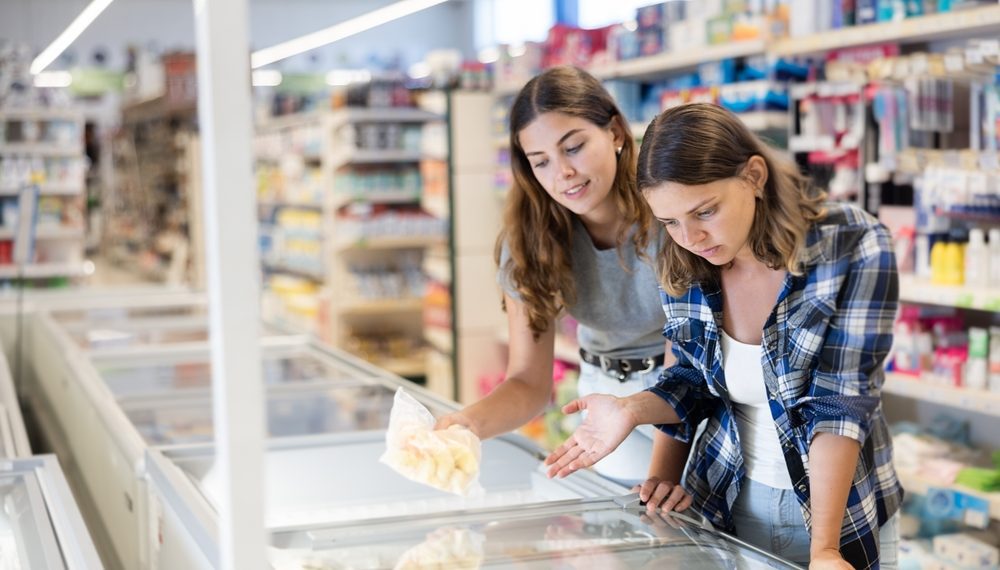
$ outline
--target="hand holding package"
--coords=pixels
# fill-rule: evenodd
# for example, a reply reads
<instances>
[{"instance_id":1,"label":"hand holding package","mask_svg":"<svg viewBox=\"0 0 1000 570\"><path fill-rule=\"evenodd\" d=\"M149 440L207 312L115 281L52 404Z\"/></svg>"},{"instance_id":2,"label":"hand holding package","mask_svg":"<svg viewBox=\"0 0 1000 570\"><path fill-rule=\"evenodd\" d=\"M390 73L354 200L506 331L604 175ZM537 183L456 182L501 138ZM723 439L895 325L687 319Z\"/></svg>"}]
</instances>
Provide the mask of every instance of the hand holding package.
<instances>
[{"instance_id":1,"label":"hand holding package","mask_svg":"<svg viewBox=\"0 0 1000 570\"><path fill-rule=\"evenodd\" d=\"M380 460L408 479L429 485L435 488L463 496L482 493L478 480L481 451L481 443L478 437L465 427L454 424L443 430L434 430L435 419L430 412L403 389L399 388L395 395L386 437L387 448Z\"/></svg>"}]
</instances>

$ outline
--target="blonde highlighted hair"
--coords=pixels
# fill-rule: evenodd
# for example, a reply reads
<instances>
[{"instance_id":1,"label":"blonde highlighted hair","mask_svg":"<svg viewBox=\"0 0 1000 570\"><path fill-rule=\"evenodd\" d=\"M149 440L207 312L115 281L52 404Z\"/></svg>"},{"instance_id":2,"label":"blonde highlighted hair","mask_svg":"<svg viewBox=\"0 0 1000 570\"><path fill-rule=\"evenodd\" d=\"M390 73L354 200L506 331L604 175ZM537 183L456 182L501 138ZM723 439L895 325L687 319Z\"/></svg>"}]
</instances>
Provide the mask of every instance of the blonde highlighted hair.
<instances>
[{"instance_id":1,"label":"blonde highlighted hair","mask_svg":"<svg viewBox=\"0 0 1000 570\"><path fill-rule=\"evenodd\" d=\"M495 258L499 265L504 246L511 256L501 271L506 271L527 311L530 327L536 338L545 331L559 312L576 301L576 290L572 274L571 246L574 214L554 200L538 182L519 140L519 133L543 113L556 112L584 119L601 128L617 127L625 135L611 192L623 223L616 237L619 256L633 225L638 227L630 239L640 256L648 244L652 217L635 184L636 145L626 121L611 96L596 78L578 68L563 66L549 69L529 81L516 96L510 112L509 127L513 183L507 197L501 232L496 243Z\"/></svg>"},{"instance_id":2,"label":"blonde highlighted hair","mask_svg":"<svg viewBox=\"0 0 1000 570\"><path fill-rule=\"evenodd\" d=\"M773 269L783 268L795 275L800 274L799 255L805 243L805 236L812 223L823 216L825 193L812 191L808 181L791 161L782 159L752 132L732 113L717 105L702 103L693 103L672 108L658 115L647 128L638 156L637 185L640 192L646 192L668 182L694 186L741 176L750 158L760 156L767 166L768 177L756 200L755 214L748 238L748 246L757 259ZM694 283L718 283L720 269L703 258L688 251L673 241L668 235L662 244L657 265L658 281L668 294L677 297L687 292Z\"/></svg>"}]
</instances>

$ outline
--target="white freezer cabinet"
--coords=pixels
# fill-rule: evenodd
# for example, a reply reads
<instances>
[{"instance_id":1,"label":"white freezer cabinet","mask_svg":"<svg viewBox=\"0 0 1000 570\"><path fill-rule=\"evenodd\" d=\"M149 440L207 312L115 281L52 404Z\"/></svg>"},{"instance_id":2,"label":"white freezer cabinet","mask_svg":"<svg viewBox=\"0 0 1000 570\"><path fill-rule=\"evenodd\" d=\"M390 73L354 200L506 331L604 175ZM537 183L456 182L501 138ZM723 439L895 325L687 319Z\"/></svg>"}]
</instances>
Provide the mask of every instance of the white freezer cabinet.
<instances>
[{"instance_id":1,"label":"white freezer cabinet","mask_svg":"<svg viewBox=\"0 0 1000 570\"><path fill-rule=\"evenodd\" d=\"M206 349L177 353L154 350L107 357L71 349L66 354L65 363L39 375L39 386L45 397L40 399L39 421L49 439L63 443L59 452L87 500L90 516L98 522L94 538L114 568L148 568L150 554L146 550L152 543L145 534L146 502L144 451L151 446L172 446L212 440L211 357ZM324 434L386 428L394 389L408 383L328 350L299 340L282 346L261 347L270 437L319 437ZM414 387L415 392L426 406L438 413L455 407Z\"/></svg>"},{"instance_id":2,"label":"white freezer cabinet","mask_svg":"<svg viewBox=\"0 0 1000 570\"><path fill-rule=\"evenodd\" d=\"M572 500L513 508L482 509L417 517L404 516L385 519L362 525L343 523L284 529L274 534L269 554L272 567L278 570L417 568L515 568L520 570L560 568L615 569L626 570L680 568L686 570L755 569L792 569L796 566L682 516L647 514L635 494L616 497Z\"/></svg>"},{"instance_id":3,"label":"white freezer cabinet","mask_svg":"<svg viewBox=\"0 0 1000 570\"><path fill-rule=\"evenodd\" d=\"M523 437L510 435L483 441L480 482L485 492L481 496L459 497L408 480L378 461L385 448L385 432L365 432L330 436L309 440L270 440L265 452L264 493L265 520L269 530L279 534L291 529L341 523L358 527L388 517L411 515L419 519L431 514L460 510L509 507L562 500L619 495L628 490L589 471L580 471L564 479L553 480L546 477L539 448ZM216 507L223 483L214 469L214 453L210 446L194 446L186 448L166 448L148 451L146 463L149 475L151 528L164 538L152 547L151 557L162 567L217 568L218 555L218 522Z\"/></svg>"},{"instance_id":4,"label":"white freezer cabinet","mask_svg":"<svg viewBox=\"0 0 1000 570\"><path fill-rule=\"evenodd\" d=\"M65 480L54 456L41 455L33 458L0 461L0 553L0 568L7 570L101 569L102 566Z\"/></svg>"},{"instance_id":5,"label":"white freezer cabinet","mask_svg":"<svg viewBox=\"0 0 1000 570\"><path fill-rule=\"evenodd\" d=\"M0 458L14 458L31 456L31 451L12 375L5 355L0 350Z\"/></svg>"}]
</instances>

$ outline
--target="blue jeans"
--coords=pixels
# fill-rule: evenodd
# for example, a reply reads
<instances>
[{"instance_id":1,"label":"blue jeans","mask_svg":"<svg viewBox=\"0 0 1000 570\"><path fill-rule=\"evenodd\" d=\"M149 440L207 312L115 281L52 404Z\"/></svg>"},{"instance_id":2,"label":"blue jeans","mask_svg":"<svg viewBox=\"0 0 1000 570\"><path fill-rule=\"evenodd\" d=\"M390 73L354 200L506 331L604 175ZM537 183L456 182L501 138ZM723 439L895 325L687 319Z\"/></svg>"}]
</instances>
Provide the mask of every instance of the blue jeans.
<instances>
[{"instance_id":1,"label":"blue jeans","mask_svg":"<svg viewBox=\"0 0 1000 570\"><path fill-rule=\"evenodd\" d=\"M644 482L647 476L652 453L652 440L655 429L651 424L637 427L616 450L595 464L593 468L601 475L628 487ZM627 396L644 390L656 384L663 367L658 367L647 373L632 373L624 383L597 367L581 361L578 385L578 395L583 396L594 393L609 394L619 397Z\"/></svg>"},{"instance_id":2,"label":"blue jeans","mask_svg":"<svg viewBox=\"0 0 1000 570\"><path fill-rule=\"evenodd\" d=\"M810 547L810 536L806 528L798 502L792 489L778 489L744 478L741 491L733 506L733 514L737 537L763 550L795 563L808 567ZM899 531L898 526L898 512L879 529L880 545L880 569L885 570L896 570L898 566Z\"/></svg>"}]
</instances>

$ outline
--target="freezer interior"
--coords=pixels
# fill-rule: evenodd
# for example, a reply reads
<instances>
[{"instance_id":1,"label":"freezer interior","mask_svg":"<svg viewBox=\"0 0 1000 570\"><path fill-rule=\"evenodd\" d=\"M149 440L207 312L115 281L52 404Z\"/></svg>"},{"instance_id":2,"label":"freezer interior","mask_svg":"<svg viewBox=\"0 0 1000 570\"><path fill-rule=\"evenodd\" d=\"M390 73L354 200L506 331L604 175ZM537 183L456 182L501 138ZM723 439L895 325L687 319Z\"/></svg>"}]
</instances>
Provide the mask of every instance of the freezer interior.
<instances>
[{"instance_id":1,"label":"freezer interior","mask_svg":"<svg viewBox=\"0 0 1000 570\"><path fill-rule=\"evenodd\" d=\"M120 359L94 357L92 361L96 370L116 399L145 396L192 389L208 390L211 386L211 368L210 355L206 353L191 357L177 357L170 355ZM266 385L294 384L299 383L348 381L356 379L360 373L355 370L315 356L304 351L290 354L263 354L263 380Z\"/></svg>"},{"instance_id":2,"label":"freezer interior","mask_svg":"<svg viewBox=\"0 0 1000 570\"><path fill-rule=\"evenodd\" d=\"M66 324L60 324L73 343L85 350L92 351L126 348L141 348L171 345L181 343L206 343L210 340L207 316L179 316L155 319L126 320L114 322L96 322L84 321ZM260 334L265 337L281 336L286 333L264 323Z\"/></svg>"},{"instance_id":3,"label":"freezer interior","mask_svg":"<svg viewBox=\"0 0 1000 570\"><path fill-rule=\"evenodd\" d=\"M275 570L343 568L516 568L520 569L589 568L633 570L658 568L709 569L791 569L797 567L730 537L705 528L686 517L647 515L634 495L623 497L565 501L553 504L441 514L421 517L406 516L389 518L360 525L341 523L275 532L268 555Z\"/></svg>"},{"instance_id":4,"label":"freezer interior","mask_svg":"<svg viewBox=\"0 0 1000 570\"><path fill-rule=\"evenodd\" d=\"M291 389L287 386L273 387L266 392L268 436L273 437L284 437L372 430L384 430L388 424L394 393L388 386L358 381L354 383L330 383L324 387L307 386L303 389ZM212 442L213 432L213 414L211 397L206 395L187 397L181 395L167 398L140 398L121 400L121 406L125 414L148 445L170 445Z\"/></svg>"},{"instance_id":5,"label":"freezer interior","mask_svg":"<svg viewBox=\"0 0 1000 570\"><path fill-rule=\"evenodd\" d=\"M369 431L330 437L321 444L271 446L265 453L265 505L268 528L273 528L338 521L353 521L405 514L417 514L462 509L519 505L543 501L603 496L628 492L624 488L589 471L578 472L564 479L554 480L546 477L540 455L533 444L518 436L505 436L483 441L479 480L485 492L478 496L460 497L406 479L378 460L385 450L385 431ZM210 449L199 453L167 452L168 458L192 480L195 486L213 507L217 507L223 482L214 467Z\"/></svg>"}]
</instances>

